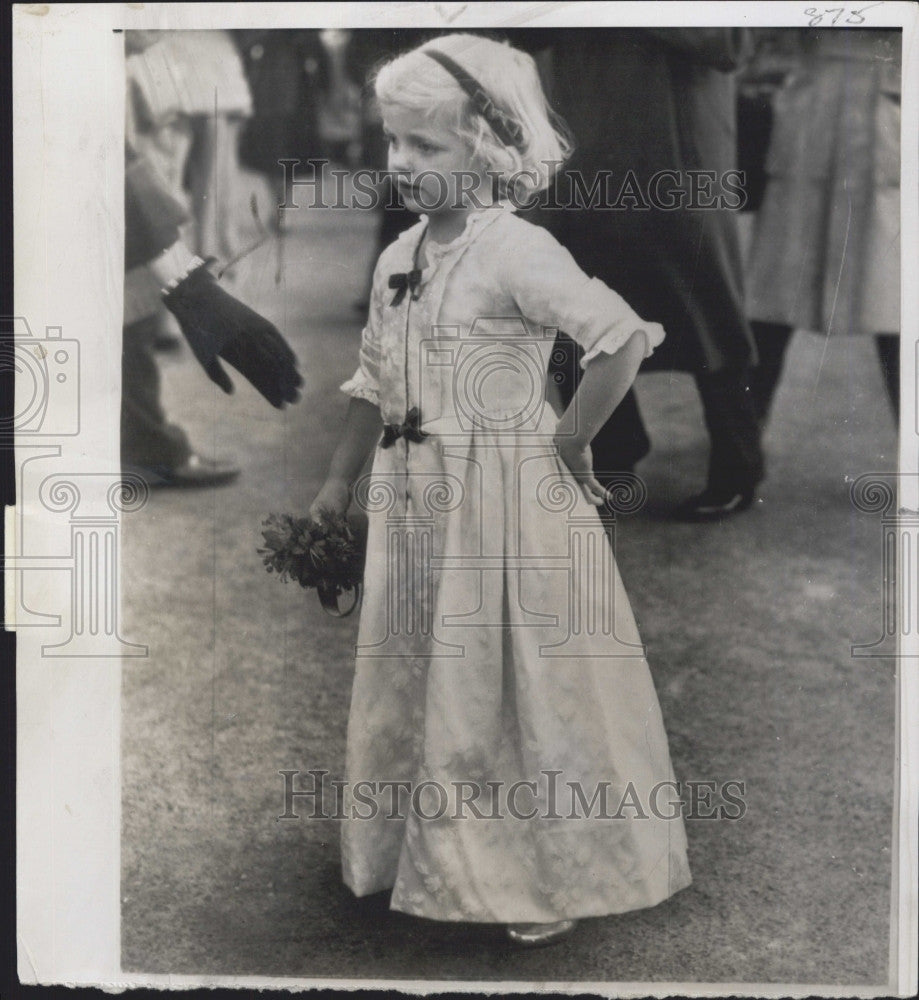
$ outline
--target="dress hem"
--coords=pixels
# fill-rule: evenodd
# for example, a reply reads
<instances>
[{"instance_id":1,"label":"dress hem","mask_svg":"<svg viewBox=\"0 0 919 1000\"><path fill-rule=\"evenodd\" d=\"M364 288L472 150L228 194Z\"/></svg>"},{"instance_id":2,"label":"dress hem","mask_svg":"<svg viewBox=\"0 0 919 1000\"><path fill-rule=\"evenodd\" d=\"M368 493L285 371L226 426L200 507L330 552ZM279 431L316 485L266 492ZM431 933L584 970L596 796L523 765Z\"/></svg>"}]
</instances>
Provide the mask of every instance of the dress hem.
<instances>
[{"instance_id":1,"label":"dress hem","mask_svg":"<svg viewBox=\"0 0 919 1000\"><path fill-rule=\"evenodd\" d=\"M576 907L554 911L550 918L542 914L535 915L531 912L526 914L515 913L502 916L491 915L487 917L467 914L446 916L441 912L436 913L417 907L413 908L403 904L390 902L390 910L421 918L442 922L488 924L535 923L546 923L568 919L576 920L618 915L656 907L690 886L693 881L690 874L660 894L650 895L646 901L617 906L599 901L595 907ZM345 878L344 883L358 899L393 889L395 884L376 887L358 891Z\"/></svg>"}]
</instances>

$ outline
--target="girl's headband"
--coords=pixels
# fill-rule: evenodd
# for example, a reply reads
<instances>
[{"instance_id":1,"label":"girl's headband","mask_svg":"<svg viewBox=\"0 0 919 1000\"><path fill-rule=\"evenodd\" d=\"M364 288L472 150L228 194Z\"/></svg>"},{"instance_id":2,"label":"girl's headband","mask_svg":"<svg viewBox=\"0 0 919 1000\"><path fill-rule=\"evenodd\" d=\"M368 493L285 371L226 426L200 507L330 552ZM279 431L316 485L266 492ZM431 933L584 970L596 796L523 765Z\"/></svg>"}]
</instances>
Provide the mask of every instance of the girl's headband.
<instances>
[{"instance_id":1,"label":"girl's headband","mask_svg":"<svg viewBox=\"0 0 919 1000\"><path fill-rule=\"evenodd\" d=\"M425 49L424 53L437 62L454 77L462 89L472 101L477 112L483 117L497 137L505 145L520 149L523 144L523 130L520 124L498 109L480 83L467 71L448 55L435 49Z\"/></svg>"}]
</instances>

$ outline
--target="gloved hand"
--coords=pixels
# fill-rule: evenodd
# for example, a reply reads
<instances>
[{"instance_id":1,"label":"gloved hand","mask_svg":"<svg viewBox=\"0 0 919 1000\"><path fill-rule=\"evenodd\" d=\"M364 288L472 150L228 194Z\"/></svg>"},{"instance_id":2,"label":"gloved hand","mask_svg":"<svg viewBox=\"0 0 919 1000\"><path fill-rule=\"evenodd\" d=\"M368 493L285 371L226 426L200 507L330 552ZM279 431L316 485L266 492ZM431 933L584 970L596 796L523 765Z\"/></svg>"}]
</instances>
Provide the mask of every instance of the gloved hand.
<instances>
[{"instance_id":1,"label":"gloved hand","mask_svg":"<svg viewBox=\"0 0 919 1000\"><path fill-rule=\"evenodd\" d=\"M164 296L164 304L176 318L193 352L209 377L226 393L233 393L233 384L220 362L221 358L235 368L276 408L300 400L298 389L304 382L297 370L297 360L292 350L274 325L222 289L206 266L198 266Z\"/></svg>"}]
</instances>

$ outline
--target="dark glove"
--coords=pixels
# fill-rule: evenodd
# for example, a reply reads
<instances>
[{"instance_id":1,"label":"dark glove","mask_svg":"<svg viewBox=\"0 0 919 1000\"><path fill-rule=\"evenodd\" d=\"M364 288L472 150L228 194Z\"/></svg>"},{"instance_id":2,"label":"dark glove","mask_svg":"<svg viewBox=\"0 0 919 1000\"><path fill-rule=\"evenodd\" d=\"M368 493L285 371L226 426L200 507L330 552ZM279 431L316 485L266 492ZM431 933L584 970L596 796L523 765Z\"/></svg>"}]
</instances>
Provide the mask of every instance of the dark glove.
<instances>
[{"instance_id":1,"label":"dark glove","mask_svg":"<svg viewBox=\"0 0 919 1000\"><path fill-rule=\"evenodd\" d=\"M163 297L165 305L177 319L192 350L207 374L224 392L231 393L234 386L219 360L223 359L239 371L274 407L299 400L298 388L304 383L296 368L297 358L275 326L221 288L206 266L198 266Z\"/></svg>"}]
</instances>

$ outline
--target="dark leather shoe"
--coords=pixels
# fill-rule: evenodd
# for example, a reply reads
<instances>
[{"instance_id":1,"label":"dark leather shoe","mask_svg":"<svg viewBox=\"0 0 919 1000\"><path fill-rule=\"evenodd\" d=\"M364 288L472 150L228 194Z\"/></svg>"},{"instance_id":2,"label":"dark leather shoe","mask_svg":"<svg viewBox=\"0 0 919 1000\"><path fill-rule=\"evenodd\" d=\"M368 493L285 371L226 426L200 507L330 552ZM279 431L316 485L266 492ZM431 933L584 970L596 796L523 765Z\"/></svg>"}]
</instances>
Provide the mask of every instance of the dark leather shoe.
<instances>
[{"instance_id":1,"label":"dark leather shoe","mask_svg":"<svg viewBox=\"0 0 919 1000\"><path fill-rule=\"evenodd\" d=\"M733 514L742 512L751 506L754 496L754 487L727 489L716 489L709 487L698 495L688 499L678 506L672 515L676 520L695 523L721 520Z\"/></svg>"},{"instance_id":2,"label":"dark leather shoe","mask_svg":"<svg viewBox=\"0 0 919 1000\"><path fill-rule=\"evenodd\" d=\"M176 467L123 465L123 471L133 473L144 479L150 488L191 488L212 487L227 484L236 479L240 473L240 469L228 463L206 458L194 453L181 465Z\"/></svg>"}]
</instances>

